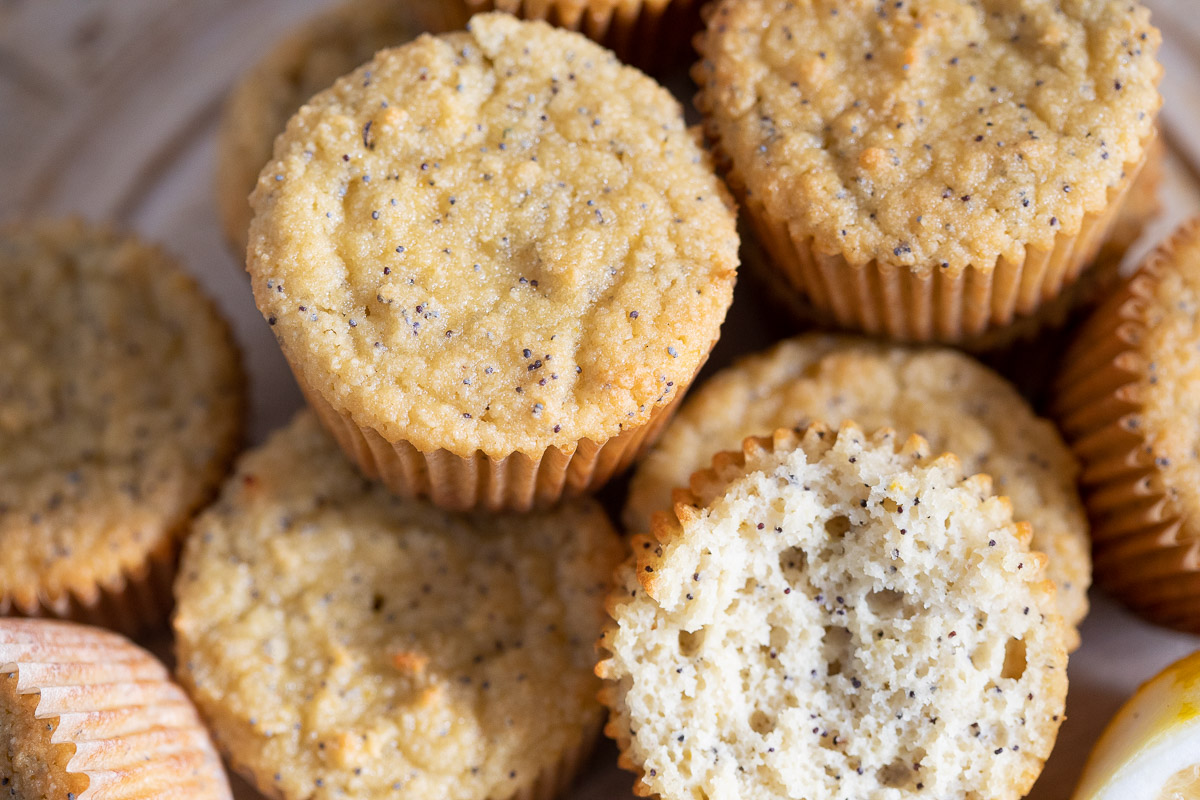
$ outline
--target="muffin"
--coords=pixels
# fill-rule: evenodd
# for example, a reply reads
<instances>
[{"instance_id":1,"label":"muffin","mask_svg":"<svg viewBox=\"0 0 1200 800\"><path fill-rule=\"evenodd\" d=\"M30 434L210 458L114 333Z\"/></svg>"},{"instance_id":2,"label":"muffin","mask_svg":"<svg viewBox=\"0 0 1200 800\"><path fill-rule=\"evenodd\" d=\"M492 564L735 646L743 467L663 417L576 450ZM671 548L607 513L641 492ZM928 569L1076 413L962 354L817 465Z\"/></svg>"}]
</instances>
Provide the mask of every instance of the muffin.
<instances>
[{"instance_id":1,"label":"muffin","mask_svg":"<svg viewBox=\"0 0 1200 800\"><path fill-rule=\"evenodd\" d=\"M1026 374L1035 379L1039 394L1044 393L1052 379L1057 358L1045 358L1049 350L1059 357L1067 345L1069 329L1113 291L1120 278L1120 268L1127 254L1142 236L1146 227L1162 210L1158 195L1164 172L1166 149L1162 136L1156 133L1149 144L1145 162L1134 178L1106 237L1101 244L1092 262L1083 269L1075 282L1065 286L1059 295L1041 304L1033 315L1016 317L1007 327L992 329L977 337L962 341L958 346L969 351L986 355L988 362L1004 374L1013 375L1023 389L1034 381L1021 380Z\"/></svg>"},{"instance_id":2,"label":"muffin","mask_svg":"<svg viewBox=\"0 0 1200 800\"><path fill-rule=\"evenodd\" d=\"M1010 325L987 330L980 335L956 343L956 347L979 355L1004 374L1012 376L1021 387L1034 386L1039 393L1046 388L1058 359L1044 358L1048 346L1058 352L1066 345L1065 330L1077 316L1095 307L1119 281L1119 269L1128 252L1142 236L1146 225L1162 211L1158 195L1164 172L1165 146L1161 136L1156 136L1150 144L1146 162L1133 181L1112 227L1092 263L1083 269L1078 279L1054 298L1041 304L1033 315L1015 317ZM791 290L781 273L773 267L760 245L750 237L743 237L742 260L750 274L769 289L769 299L791 316L803 328L837 329L837 322L831 315L818 312L805 298Z\"/></svg>"},{"instance_id":3,"label":"muffin","mask_svg":"<svg viewBox=\"0 0 1200 800\"><path fill-rule=\"evenodd\" d=\"M628 463L668 416L668 412L707 357L733 295L738 243L732 204L668 92L580 35L496 13L473 17L469 32L424 38L381 54L313 99L289 123L254 193L249 265L255 297L311 405L362 470L405 496L427 496L443 507L523 510L597 487Z\"/></svg>"},{"instance_id":4,"label":"muffin","mask_svg":"<svg viewBox=\"0 0 1200 800\"><path fill-rule=\"evenodd\" d=\"M1055 391L1054 412L1082 465L1081 487L1092 525L1093 554L1098 584L1150 620L1191 632L1200 632L1200 469L1195 449L1200 445L1196 422L1200 415L1200 320L1200 221L1188 222L1141 265L1136 273L1092 315L1078 333L1063 362Z\"/></svg>"},{"instance_id":5,"label":"muffin","mask_svg":"<svg viewBox=\"0 0 1200 800\"><path fill-rule=\"evenodd\" d=\"M1160 38L1143 6L1123 0L1084 0L1064 6L1033 0L913 0L899 5L828 0L799 4L778 0L727 0L717 3L698 42L702 57L692 73L702 88L696 102L750 220L786 284L839 325L908 340L962 342L1035 312L1073 282L1097 253L1153 138L1160 69L1155 57Z\"/></svg>"},{"instance_id":6,"label":"muffin","mask_svg":"<svg viewBox=\"0 0 1200 800\"><path fill-rule=\"evenodd\" d=\"M499 10L527 19L543 20L581 33L611 49L623 60L653 72L665 72L674 67L686 67L690 53L690 39L700 28L700 0L466 0L476 11Z\"/></svg>"},{"instance_id":7,"label":"muffin","mask_svg":"<svg viewBox=\"0 0 1200 800\"><path fill-rule=\"evenodd\" d=\"M53 620L0 619L0 741L0 789L4 795L28 800L75 799L133 800L168 797L180 800L226 800L232 798L224 770L193 706L180 688L170 681L166 668L145 651L119 636L94 628Z\"/></svg>"},{"instance_id":8,"label":"muffin","mask_svg":"<svg viewBox=\"0 0 1200 800\"><path fill-rule=\"evenodd\" d=\"M369 797L548 800L570 780L597 735L604 712L596 700L593 645L603 626L603 601L622 546L600 507L586 499L531 516L456 516L419 501L402 499L360 477L309 411L303 413L259 449L245 456L217 502L199 519L186 546L178 582L175 626L180 676L233 764L271 798Z\"/></svg>"},{"instance_id":9,"label":"muffin","mask_svg":"<svg viewBox=\"0 0 1200 800\"><path fill-rule=\"evenodd\" d=\"M239 355L228 328L212 303L169 255L137 239L77 221L43 221L0 228L0 474L0 615L57 615L129 631L166 619L179 536L195 511L214 494L240 441L244 400Z\"/></svg>"},{"instance_id":10,"label":"muffin","mask_svg":"<svg viewBox=\"0 0 1200 800\"><path fill-rule=\"evenodd\" d=\"M606 731L619 742L622 765L639 774L635 793L671 798L807 797L811 798L978 797L1013 800L1028 792L1054 742L1067 693L1062 621L1054 611L1053 585L1043 577L1044 556L1028 551L1028 525L1013 523L1008 502L993 495L986 475L964 479L954 456L929 457L928 445L916 435L904 443L888 429L869 436L848 422L835 433L819 425L746 441L741 453L723 453L676 495L674 514L657 516L653 535L633 538L634 556L621 567L608 605L614 621L600 642L607 655L596 671L608 681L602 698L613 710Z\"/></svg>"},{"instance_id":11,"label":"muffin","mask_svg":"<svg viewBox=\"0 0 1200 800\"><path fill-rule=\"evenodd\" d=\"M1066 623L1069 650L1079 646L1077 627L1088 611L1087 592L1091 579L1087 520L1075 485L1079 467L1052 423L1038 417L1008 382L966 355L947 349L912 349L849 337L811 334L784 341L765 353L750 356L709 379L686 403L635 472L623 518L633 532L648 532L653 512L670 509L672 489L686 485L692 472L705 466L716 452L737 448L746 437L784 427L799 427L815 421L834 426L849 418L868 428L890 427L904 436L917 432L938 452L954 452L968 473L988 473L997 493L1009 497L1015 518L1032 524L1032 548L1047 555L1046 576L1057 585L1056 607Z\"/></svg>"},{"instance_id":12,"label":"muffin","mask_svg":"<svg viewBox=\"0 0 1200 800\"><path fill-rule=\"evenodd\" d=\"M247 248L247 230L253 214L246 196L254 189L260 169L271 159L274 138L307 99L372 57L380 49L401 44L426 31L439 32L463 28L469 16L464 0L349 0L307 21L267 52L266 57L242 77L225 104L218 138L216 187L219 213L226 236L242 260Z\"/></svg>"}]
</instances>

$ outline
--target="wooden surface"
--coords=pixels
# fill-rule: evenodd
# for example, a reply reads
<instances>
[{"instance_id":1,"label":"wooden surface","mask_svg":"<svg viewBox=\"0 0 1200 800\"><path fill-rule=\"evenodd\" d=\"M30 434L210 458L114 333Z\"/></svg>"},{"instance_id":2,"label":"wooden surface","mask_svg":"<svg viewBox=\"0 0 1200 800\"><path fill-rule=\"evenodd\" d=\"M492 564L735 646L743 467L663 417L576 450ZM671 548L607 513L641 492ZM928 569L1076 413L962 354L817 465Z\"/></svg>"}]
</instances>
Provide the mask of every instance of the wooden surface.
<instances>
[{"instance_id":1,"label":"wooden surface","mask_svg":"<svg viewBox=\"0 0 1200 800\"><path fill-rule=\"evenodd\" d=\"M257 442L301 405L299 394L269 332L254 307L241 264L227 248L219 232L212 191L214 136L221 102L233 81L284 31L325 3L307 0L0 0L0 220L71 213L137 230L176 252L218 301L235 326L251 377L251 439ZM1048 800L1067 797L1099 730L1135 687L1168 663L1200 647L1200 638L1163 631L1133 618L1095 590L1091 615L1082 627L1083 647L1071 658L1068 715L1056 749L1031 797ZM1137 249L1140 253L1200 207L1200 6L1195 0L1149 0L1157 23L1165 32L1162 125L1173 152L1162 192L1164 211ZM720 364L780 333L764 323L753 288L744 280L713 363ZM612 745L602 743L590 767L568 796L587 800L630 797L631 777L617 770ZM255 794L242 785L238 795L251 799Z\"/></svg>"}]
</instances>

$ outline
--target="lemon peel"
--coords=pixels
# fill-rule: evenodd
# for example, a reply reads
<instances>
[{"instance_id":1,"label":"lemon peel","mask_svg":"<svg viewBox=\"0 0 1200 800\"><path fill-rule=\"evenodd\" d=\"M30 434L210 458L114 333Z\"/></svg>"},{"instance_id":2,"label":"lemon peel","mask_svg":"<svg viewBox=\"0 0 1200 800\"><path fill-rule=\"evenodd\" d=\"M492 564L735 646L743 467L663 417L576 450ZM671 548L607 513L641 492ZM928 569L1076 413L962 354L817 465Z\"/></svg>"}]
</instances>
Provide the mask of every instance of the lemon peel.
<instances>
[{"instance_id":1,"label":"lemon peel","mask_svg":"<svg viewBox=\"0 0 1200 800\"><path fill-rule=\"evenodd\" d=\"M1072 800L1184 800L1200 796L1200 650L1171 665L1141 686L1110 721L1093 750Z\"/></svg>"}]
</instances>

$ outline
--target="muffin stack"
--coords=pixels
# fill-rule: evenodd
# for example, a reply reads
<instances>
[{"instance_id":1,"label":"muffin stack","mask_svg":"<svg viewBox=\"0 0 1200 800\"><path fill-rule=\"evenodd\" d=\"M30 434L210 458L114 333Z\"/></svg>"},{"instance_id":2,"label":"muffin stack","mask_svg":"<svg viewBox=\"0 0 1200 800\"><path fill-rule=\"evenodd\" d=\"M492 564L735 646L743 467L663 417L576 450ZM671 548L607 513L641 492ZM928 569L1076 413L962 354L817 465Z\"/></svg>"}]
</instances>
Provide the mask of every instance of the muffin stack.
<instances>
[{"instance_id":1,"label":"muffin stack","mask_svg":"<svg viewBox=\"0 0 1200 800\"><path fill-rule=\"evenodd\" d=\"M1111 550L1095 550L1106 584L1135 588L1149 614L1188 626L1196 599L1184 480L1198 459L1173 437L1130 439L1175 421L1190 372L1160 355L1199 341L1191 322L1189 272L1175 281L1164 263L1191 264L1188 234L1090 322L1060 373L1057 410L1083 467L1086 513L1070 448L1006 380L957 350L911 347L909 341L988 349L1064 322L1072 305L1109 281L1117 255L1150 212L1154 185L1137 181L1155 149L1159 39L1143 7L1120 0L908 0L904 2L720 0L707 9L693 69L704 126L688 129L679 103L655 81L618 59L669 70L672 46L701 24L694 2L385 3L351 0L282 43L233 93L223 127L219 193L227 237L244 256L255 300L310 406L240 461L211 506L192 522L175 583L178 675L229 762L264 794L276 798L373 797L551 800L578 774L604 721L639 794L665 797L1022 797L1035 782L1064 718L1067 653L1078 647L1091 577L1088 514ZM837 327L890 337L895 343L807 333L724 369L683 402L718 340L737 277L736 195L765 254L758 271L785 303ZM44 779L62 760L49 745L9 750L6 769L91 792L78 769ZM640 458L623 512L630 537L623 543L593 494ZM35 729L21 682L5 701L18 731ZM28 600L17 611L64 614L67 605ZM2 405L3 422L39 405ZM1169 317L1171 336L1145 333ZM15 665L18 682L40 668Z\"/></svg>"}]
</instances>

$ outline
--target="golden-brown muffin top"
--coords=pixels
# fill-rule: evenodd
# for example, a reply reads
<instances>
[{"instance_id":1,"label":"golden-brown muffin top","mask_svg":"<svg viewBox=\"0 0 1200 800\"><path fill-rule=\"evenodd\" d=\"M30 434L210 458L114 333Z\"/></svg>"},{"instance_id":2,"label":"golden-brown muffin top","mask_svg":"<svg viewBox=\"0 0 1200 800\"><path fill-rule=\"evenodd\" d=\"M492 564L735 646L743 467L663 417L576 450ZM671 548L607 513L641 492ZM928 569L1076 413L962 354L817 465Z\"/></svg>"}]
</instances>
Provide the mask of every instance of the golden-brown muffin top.
<instances>
[{"instance_id":1,"label":"golden-brown muffin top","mask_svg":"<svg viewBox=\"0 0 1200 800\"><path fill-rule=\"evenodd\" d=\"M237 348L213 304L167 254L138 240L73 220L11 225L0 231L0 614L36 611L39 602L64 609L69 593L86 603L95 599L98 586L122 587L125 576L141 572L150 553L168 548L193 511L214 492L232 457L242 429L243 387Z\"/></svg>"},{"instance_id":2,"label":"golden-brown muffin top","mask_svg":"<svg viewBox=\"0 0 1200 800\"><path fill-rule=\"evenodd\" d=\"M792 235L811 237L818 252L841 254L853 265L876 261L921 270L940 268L957 273L969 265L990 270L1000 257L1019 263L1027 246L1049 248L1059 233L1075 234L1086 214L1107 207L1109 189L1122 183L1127 166L1138 163L1159 105L1157 50L1160 39L1146 8L1129 0L905 0L891 3L874 0L725 0L710 17L695 75L703 87L699 101L737 176L771 217L792 223Z\"/></svg>"},{"instance_id":3,"label":"golden-brown muffin top","mask_svg":"<svg viewBox=\"0 0 1200 800\"><path fill-rule=\"evenodd\" d=\"M386 47L399 45L426 31L438 32L462 28L469 16L464 0L349 0L307 21L279 42L239 82L231 94L223 114L218 151L217 187L219 207L225 232L242 257L246 250L247 230L253 214L246 196L254 189L260 169L271 159L274 138L282 132L287 121L309 98Z\"/></svg>"},{"instance_id":4,"label":"golden-brown muffin top","mask_svg":"<svg viewBox=\"0 0 1200 800\"><path fill-rule=\"evenodd\" d=\"M620 542L600 506L589 498L530 515L455 515L418 501L400 499L360 476L308 411L242 460L218 502L199 518L186 545L176 589L178 604L175 620L181 677L233 761L270 794L291 798L392 795L458 800L509 797L585 745L601 719L592 669L611 572L621 556Z\"/></svg>"},{"instance_id":5,"label":"golden-brown muffin top","mask_svg":"<svg viewBox=\"0 0 1200 800\"><path fill-rule=\"evenodd\" d=\"M570 450L584 437L600 442L646 421L655 406L670 402L707 356L732 296L738 245L731 203L667 90L579 35L498 13L475 16L467 33L428 37L381 54L305 106L289 124L254 193L249 263L256 299L302 380L359 425L427 451L443 447L463 457L480 450L498 458L516 451L538 454L551 445Z\"/></svg>"}]
</instances>

